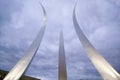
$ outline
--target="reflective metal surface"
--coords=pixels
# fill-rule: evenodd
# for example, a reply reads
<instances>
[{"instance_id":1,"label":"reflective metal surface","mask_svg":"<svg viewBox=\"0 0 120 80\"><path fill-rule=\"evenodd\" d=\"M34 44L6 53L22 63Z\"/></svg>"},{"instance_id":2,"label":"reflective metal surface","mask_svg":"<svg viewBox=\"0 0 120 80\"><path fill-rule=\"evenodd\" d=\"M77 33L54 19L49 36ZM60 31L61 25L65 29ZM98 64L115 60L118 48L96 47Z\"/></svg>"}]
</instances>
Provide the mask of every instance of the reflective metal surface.
<instances>
[{"instance_id":1,"label":"reflective metal surface","mask_svg":"<svg viewBox=\"0 0 120 80\"><path fill-rule=\"evenodd\" d=\"M64 45L63 32L61 30L59 41L60 41L59 44L59 74L58 72L59 76L59 79L57 80L67 80L67 76L66 63L65 52Z\"/></svg>"},{"instance_id":2,"label":"reflective metal surface","mask_svg":"<svg viewBox=\"0 0 120 80\"><path fill-rule=\"evenodd\" d=\"M34 41L33 41L28 50L25 54L19 61L12 69L7 75L4 79L5 80L19 80L19 79L24 73L26 69L27 71L27 69L29 66L37 51L39 47L43 37L45 31L46 23L46 12L43 6L41 4L44 13L43 22L40 30Z\"/></svg>"},{"instance_id":3,"label":"reflective metal surface","mask_svg":"<svg viewBox=\"0 0 120 80\"><path fill-rule=\"evenodd\" d=\"M77 21L75 11L76 5L75 5L73 13L73 19L74 27L79 39L85 50L89 58L97 70L101 75L104 80L120 80L120 76L116 70L103 58L93 46L84 34L81 29Z\"/></svg>"}]
</instances>

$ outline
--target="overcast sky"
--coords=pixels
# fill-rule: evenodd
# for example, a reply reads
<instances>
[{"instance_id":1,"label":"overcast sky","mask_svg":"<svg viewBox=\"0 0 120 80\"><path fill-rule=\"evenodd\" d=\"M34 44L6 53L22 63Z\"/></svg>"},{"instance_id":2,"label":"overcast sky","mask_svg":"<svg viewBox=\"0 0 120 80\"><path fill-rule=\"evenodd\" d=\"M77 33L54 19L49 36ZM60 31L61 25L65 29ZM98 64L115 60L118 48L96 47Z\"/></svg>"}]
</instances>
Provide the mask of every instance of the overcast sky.
<instances>
[{"instance_id":1,"label":"overcast sky","mask_svg":"<svg viewBox=\"0 0 120 80\"><path fill-rule=\"evenodd\" d=\"M97 80L102 79L88 58L78 38L74 29L72 17L73 9L76 0L40 0L42 1L36 0L0 0L0 69L9 71L23 55L28 48L31 43L34 39L40 28L42 21L43 14L41 6L40 7L39 2L41 2L45 8L47 13L47 27L41 44L39 49L30 66L26 73L26 75L32 76L35 77L40 78L43 80L57 80L58 78L58 52L59 34L61 29L63 29L65 44L65 50L66 54L67 66L68 80L78 80L80 79ZM118 0L79 0L77 4L76 11L77 18L82 30L90 41L94 46L116 70L120 73L120 36L119 38L120 32L120 1Z\"/></svg>"}]
</instances>

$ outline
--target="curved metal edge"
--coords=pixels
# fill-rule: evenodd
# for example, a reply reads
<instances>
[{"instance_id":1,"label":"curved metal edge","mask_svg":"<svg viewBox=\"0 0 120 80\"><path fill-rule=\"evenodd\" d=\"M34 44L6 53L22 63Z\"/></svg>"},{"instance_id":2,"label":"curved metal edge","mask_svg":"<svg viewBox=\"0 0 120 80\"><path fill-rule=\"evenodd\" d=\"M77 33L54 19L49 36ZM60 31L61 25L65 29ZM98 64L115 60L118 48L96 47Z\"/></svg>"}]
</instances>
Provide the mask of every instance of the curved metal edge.
<instances>
[{"instance_id":1,"label":"curved metal edge","mask_svg":"<svg viewBox=\"0 0 120 80\"><path fill-rule=\"evenodd\" d=\"M42 8L44 14L43 21L41 28L36 38L35 39L32 43L25 55L21 58L18 62L11 70L4 79L5 80L19 80L20 78L28 68L36 53L39 47L43 37L45 31L46 23L46 13L45 9L42 4L40 4Z\"/></svg>"},{"instance_id":2,"label":"curved metal edge","mask_svg":"<svg viewBox=\"0 0 120 80\"><path fill-rule=\"evenodd\" d=\"M120 76L118 72L103 58L93 46L84 34L81 29L78 23L75 12L76 10L75 11L76 8L77 2L74 7L73 14L73 21L74 27L78 37L86 52L89 58L97 70L101 75L104 80L120 80Z\"/></svg>"}]
</instances>

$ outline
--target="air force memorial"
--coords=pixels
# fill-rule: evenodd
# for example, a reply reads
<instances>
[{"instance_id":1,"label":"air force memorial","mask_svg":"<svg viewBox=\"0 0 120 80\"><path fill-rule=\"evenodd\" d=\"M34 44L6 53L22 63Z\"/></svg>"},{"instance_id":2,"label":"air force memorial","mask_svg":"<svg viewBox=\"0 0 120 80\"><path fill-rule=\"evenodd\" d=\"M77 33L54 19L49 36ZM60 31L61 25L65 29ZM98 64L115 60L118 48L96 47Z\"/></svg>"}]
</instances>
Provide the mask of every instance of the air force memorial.
<instances>
[{"instance_id":1,"label":"air force memorial","mask_svg":"<svg viewBox=\"0 0 120 80\"><path fill-rule=\"evenodd\" d=\"M76 3L74 7L73 14L73 20L74 28L79 39L86 53L96 69L101 76L103 80L120 80L120 75L102 56L94 47L87 38L84 34L80 27L78 22L77 19L76 15L77 3ZM34 57L42 41L42 39L44 36L45 31L46 27L46 22L47 24L46 20L47 20L46 16L46 12L44 6L41 4L40 4L42 8L44 14L43 19L43 20L40 30L37 35L36 37L24 55L17 63L8 73L4 78L3 80L22 80L22 78L21 78L30 65L30 64ZM66 62L65 52L64 43L64 37L63 32L61 29L59 40L59 47L58 64L58 80L67 80L67 76L68 76L70 75L67 75ZM33 80L41 80L39 79L30 79ZM0 75L2 75L1 73Z\"/></svg>"}]
</instances>

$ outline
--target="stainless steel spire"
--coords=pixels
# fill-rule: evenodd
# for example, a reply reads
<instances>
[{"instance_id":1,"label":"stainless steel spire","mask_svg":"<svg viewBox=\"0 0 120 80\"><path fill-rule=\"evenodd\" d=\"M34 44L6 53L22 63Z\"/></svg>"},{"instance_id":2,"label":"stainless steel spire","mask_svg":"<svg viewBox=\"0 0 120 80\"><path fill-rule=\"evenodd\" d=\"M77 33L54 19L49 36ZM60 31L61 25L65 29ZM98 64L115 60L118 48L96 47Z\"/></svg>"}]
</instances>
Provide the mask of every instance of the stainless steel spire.
<instances>
[{"instance_id":1,"label":"stainless steel spire","mask_svg":"<svg viewBox=\"0 0 120 80\"><path fill-rule=\"evenodd\" d=\"M44 14L43 21L41 28L38 34L35 39L30 46L28 50L25 54L19 61L12 69L7 75L4 79L5 80L19 80L22 75L23 75L25 71L25 69L26 71L29 66L37 51L40 45L45 31L46 23L46 12L43 6L42 5L41 3L42 9Z\"/></svg>"},{"instance_id":2,"label":"stainless steel spire","mask_svg":"<svg viewBox=\"0 0 120 80\"><path fill-rule=\"evenodd\" d=\"M57 80L67 80L67 74L66 65L65 52L64 45L63 32L61 30L59 41L59 74L58 72L59 76L59 79Z\"/></svg>"},{"instance_id":3,"label":"stainless steel spire","mask_svg":"<svg viewBox=\"0 0 120 80\"><path fill-rule=\"evenodd\" d=\"M79 39L85 50L89 58L97 70L101 75L104 80L120 80L120 76L118 72L103 58L93 46L84 34L81 29L77 21L75 11L76 5L75 5L73 13L73 19L74 27Z\"/></svg>"}]
</instances>

